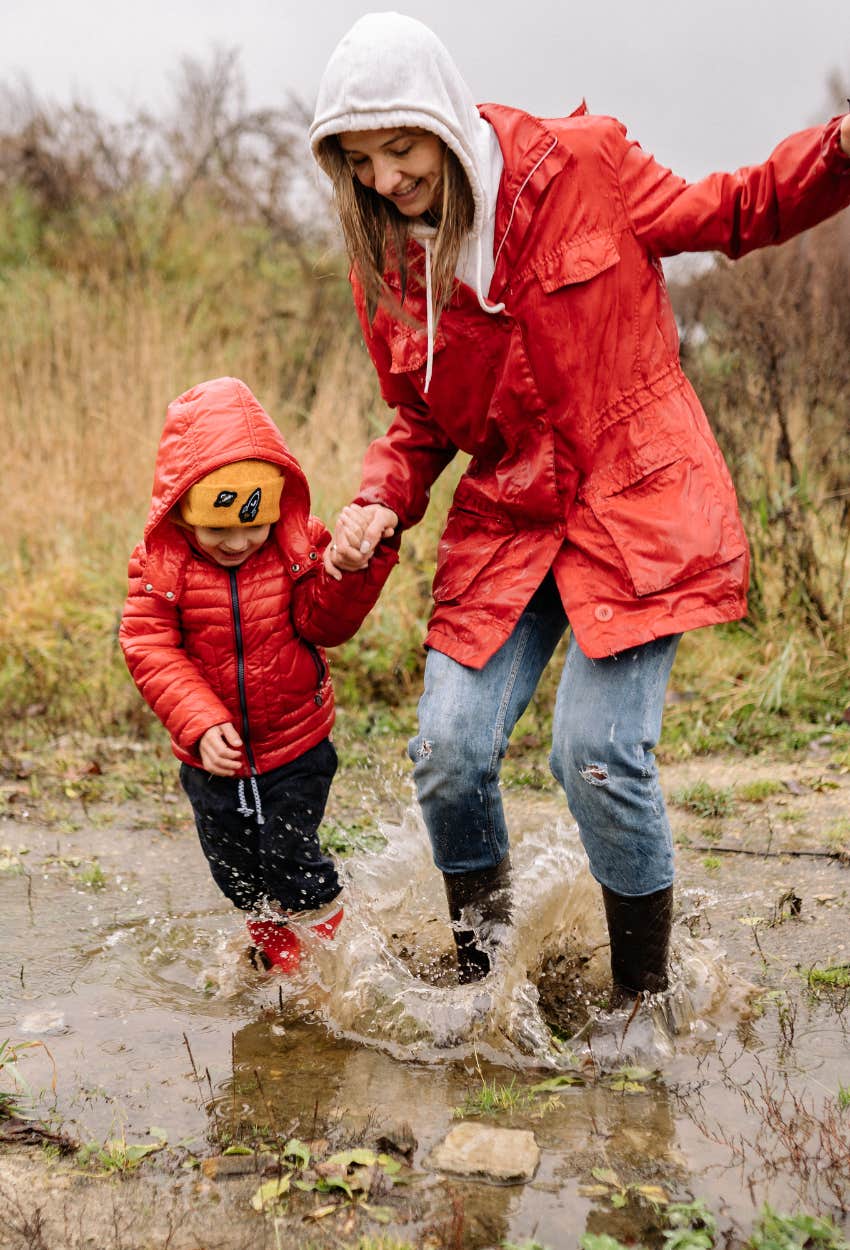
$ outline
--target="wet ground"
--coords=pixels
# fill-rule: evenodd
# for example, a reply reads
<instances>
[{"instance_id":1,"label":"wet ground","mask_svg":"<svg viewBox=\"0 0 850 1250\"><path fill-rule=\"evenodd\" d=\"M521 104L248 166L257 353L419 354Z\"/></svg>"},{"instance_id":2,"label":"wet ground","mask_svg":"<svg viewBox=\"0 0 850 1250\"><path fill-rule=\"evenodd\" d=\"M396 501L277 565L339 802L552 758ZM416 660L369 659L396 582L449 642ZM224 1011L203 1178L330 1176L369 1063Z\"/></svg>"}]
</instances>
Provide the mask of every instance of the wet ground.
<instances>
[{"instance_id":1,"label":"wet ground","mask_svg":"<svg viewBox=\"0 0 850 1250\"><path fill-rule=\"evenodd\" d=\"M315 947L297 978L272 977L250 965L242 921L212 884L167 756L152 748L65 741L44 754L9 753L0 782L0 1043L8 1038L31 1097L0 1068L0 1088L39 1114L35 1123L0 1118L0 1246L135 1247L409 1246L476 1250L532 1241L559 1250L589 1232L659 1243L664 1202L706 1201L729 1245L746 1239L763 1204L826 1215L850 1233L850 994L840 967L850 965L850 772L846 742L824 742L795 759L701 759L662 768L679 850L672 994L629 1020L604 1014L606 951L601 906L564 804L539 771L515 771L505 796L514 835L517 925L498 972L480 987L452 986L445 905L412 797L407 769L392 747L351 756L327 811L329 840L355 849L345 856L346 918L336 942ZM532 1180L509 1185L442 1174L428 1160L453 1125L468 1120L533 1133L541 1157ZM336 1151L368 1149L364 1167L326 1165ZM276 1204L257 1210L258 1188L271 1178L284 1190Z\"/></svg>"}]
</instances>

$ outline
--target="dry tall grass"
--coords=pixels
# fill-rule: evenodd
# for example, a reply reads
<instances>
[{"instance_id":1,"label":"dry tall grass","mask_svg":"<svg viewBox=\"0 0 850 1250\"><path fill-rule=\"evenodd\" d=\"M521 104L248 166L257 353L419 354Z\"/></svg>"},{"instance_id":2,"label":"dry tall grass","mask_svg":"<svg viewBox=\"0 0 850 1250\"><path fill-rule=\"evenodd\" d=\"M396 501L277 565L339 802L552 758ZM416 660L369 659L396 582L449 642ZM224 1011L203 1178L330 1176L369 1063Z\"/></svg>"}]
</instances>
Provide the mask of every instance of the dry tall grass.
<instances>
[{"instance_id":1,"label":"dry tall grass","mask_svg":"<svg viewBox=\"0 0 850 1250\"><path fill-rule=\"evenodd\" d=\"M305 184L296 162L293 117L246 111L226 57L206 76L189 66L179 125L141 118L118 133L89 112L70 110L55 117L29 107L0 137L0 436L4 450L3 543L0 549L0 735L28 723L35 729L151 730L151 722L124 670L115 637L129 551L140 535L148 504L155 452L168 400L202 379L227 373L244 378L276 420L311 481L314 511L329 523L356 490L363 450L388 420L352 311L343 265L325 238L293 218L286 193ZM847 406L850 382L843 339L850 277L826 230L812 240L697 279L678 292L680 320L711 337L698 347L690 334L686 362L709 406L739 485L756 553L755 617L743 630L696 634L684 643L673 681L702 694L698 719L690 704L671 709L672 732L690 749L758 739L770 717L784 717L803 738L849 702ZM405 538L402 563L359 637L336 652L337 681L346 706L403 699L417 690L437 536L459 465L441 479L424 523ZM541 730L552 677L541 698Z\"/></svg>"},{"instance_id":2,"label":"dry tall grass","mask_svg":"<svg viewBox=\"0 0 850 1250\"><path fill-rule=\"evenodd\" d=\"M0 556L0 706L15 719L28 716L48 728L77 725L102 730L149 727L116 648L115 631L125 589L128 554L140 537L149 502L155 455L168 400L202 379L226 373L245 379L272 415L308 475L314 511L331 526L337 512L357 491L360 461L369 439L386 426L386 415L341 275L329 272L321 281L321 298L284 275L286 315L270 315L269 298L282 292L242 274L240 296L199 319L196 293L154 278L119 285L103 277L21 271L0 290L0 315L11 331L0 339L0 373L8 380L0 395L0 433L5 451L5 540ZM379 693L394 701L410 691L423 659L421 647L436 536L428 522L406 541L406 559L387 594L356 641L338 655L339 680L351 698L367 699ZM451 482L446 481L431 515L445 505Z\"/></svg>"}]
</instances>

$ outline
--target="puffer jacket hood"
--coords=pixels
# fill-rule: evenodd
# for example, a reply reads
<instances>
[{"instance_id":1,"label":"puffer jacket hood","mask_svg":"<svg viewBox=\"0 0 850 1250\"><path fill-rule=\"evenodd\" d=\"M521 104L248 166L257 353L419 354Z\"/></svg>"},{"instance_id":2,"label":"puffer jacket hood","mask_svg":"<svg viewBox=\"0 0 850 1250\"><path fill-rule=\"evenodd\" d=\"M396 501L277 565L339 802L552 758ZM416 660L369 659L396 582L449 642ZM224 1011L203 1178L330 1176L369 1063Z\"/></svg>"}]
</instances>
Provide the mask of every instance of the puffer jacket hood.
<instances>
[{"instance_id":1,"label":"puffer jacket hood","mask_svg":"<svg viewBox=\"0 0 850 1250\"><path fill-rule=\"evenodd\" d=\"M222 377L196 384L169 404L157 455L150 508L144 531L144 540L149 549L155 549L159 538L166 536L162 526L171 524L175 507L188 489L207 474L227 464L246 459L263 460L280 466L285 476L279 526L298 547L307 544L307 522L310 504L309 489L304 473L271 418L244 382L233 377Z\"/></svg>"},{"instance_id":2,"label":"puffer jacket hood","mask_svg":"<svg viewBox=\"0 0 850 1250\"><path fill-rule=\"evenodd\" d=\"M492 126L481 116L471 91L448 51L436 35L421 22L395 12L371 13L360 18L335 48L321 80L310 139L315 158L323 168L321 140L347 131L415 127L437 135L457 157L467 175L474 203L473 224L458 261L458 275L471 286L484 313L501 313L504 305L488 303L487 294L494 267L495 210L503 166L500 145ZM426 278L430 285L430 246L434 231L416 222L413 234L425 247ZM429 295L427 310L428 336L428 385L434 350L433 306Z\"/></svg>"}]
</instances>

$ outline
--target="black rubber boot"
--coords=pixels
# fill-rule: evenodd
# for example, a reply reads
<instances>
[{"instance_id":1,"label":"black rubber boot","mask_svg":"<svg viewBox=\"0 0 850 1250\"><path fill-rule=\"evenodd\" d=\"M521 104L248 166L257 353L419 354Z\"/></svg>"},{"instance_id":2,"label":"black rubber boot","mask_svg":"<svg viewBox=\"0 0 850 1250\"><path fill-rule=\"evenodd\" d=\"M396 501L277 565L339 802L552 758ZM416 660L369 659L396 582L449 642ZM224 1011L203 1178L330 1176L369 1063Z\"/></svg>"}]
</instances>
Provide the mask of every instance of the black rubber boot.
<instances>
[{"instance_id":1,"label":"black rubber boot","mask_svg":"<svg viewBox=\"0 0 850 1250\"><path fill-rule=\"evenodd\" d=\"M511 919L510 858L507 854L497 866L479 871L456 874L444 874L444 882L457 953L459 983L466 984L481 980L489 973L491 966L490 958L485 946L488 939L495 938L496 926L509 924ZM466 909L466 924L472 921L476 926L476 931L463 927L463 914Z\"/></svg>"},{"instance_id":2,"label":"black rubber boot","mask_svg":"<svg viewBox=\"0 0 850 1250\"><path fill-rule=\"evenodd\" d=\"M622 896L603 886L602 891L610 940L610 952L613 987L611 1007L622 1007L641 993L659 993L668 987L668 957L673 905L673 888L669 887L648 895L636 897Z\"/></svg>"}]
</instances>

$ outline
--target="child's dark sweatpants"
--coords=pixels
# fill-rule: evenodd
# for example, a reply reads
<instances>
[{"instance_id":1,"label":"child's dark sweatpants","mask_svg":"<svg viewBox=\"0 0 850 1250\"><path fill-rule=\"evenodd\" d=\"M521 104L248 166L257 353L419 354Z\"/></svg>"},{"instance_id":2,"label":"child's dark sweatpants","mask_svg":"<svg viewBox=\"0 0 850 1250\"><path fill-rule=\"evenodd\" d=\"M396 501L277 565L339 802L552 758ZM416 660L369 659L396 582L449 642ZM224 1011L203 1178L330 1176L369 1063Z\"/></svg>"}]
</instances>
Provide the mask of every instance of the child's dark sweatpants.
<instances>
[{"instance_id":1,"label":"child's dark sweatpants","mask_svg":"<svg viewBox=\"0 0 850 1250\"><path fill-rule=\"evenodd\" d=\"M245 803L256 808L251 779L243 780L240 795L240 778L213 776L202 769L183 764L180 771L181 782L191 802L202 847L217 885L237 907L249 911L258 908L266 898L289 911L312 910L333 900L341 888L334 864L320 849L317 831L324 814L329 790L337 765L336 750L327 738L306 753L287 764L253 779L259 791L262 823L257 820L258 813L243 815Z\"/></svg>"}]
</instances>

